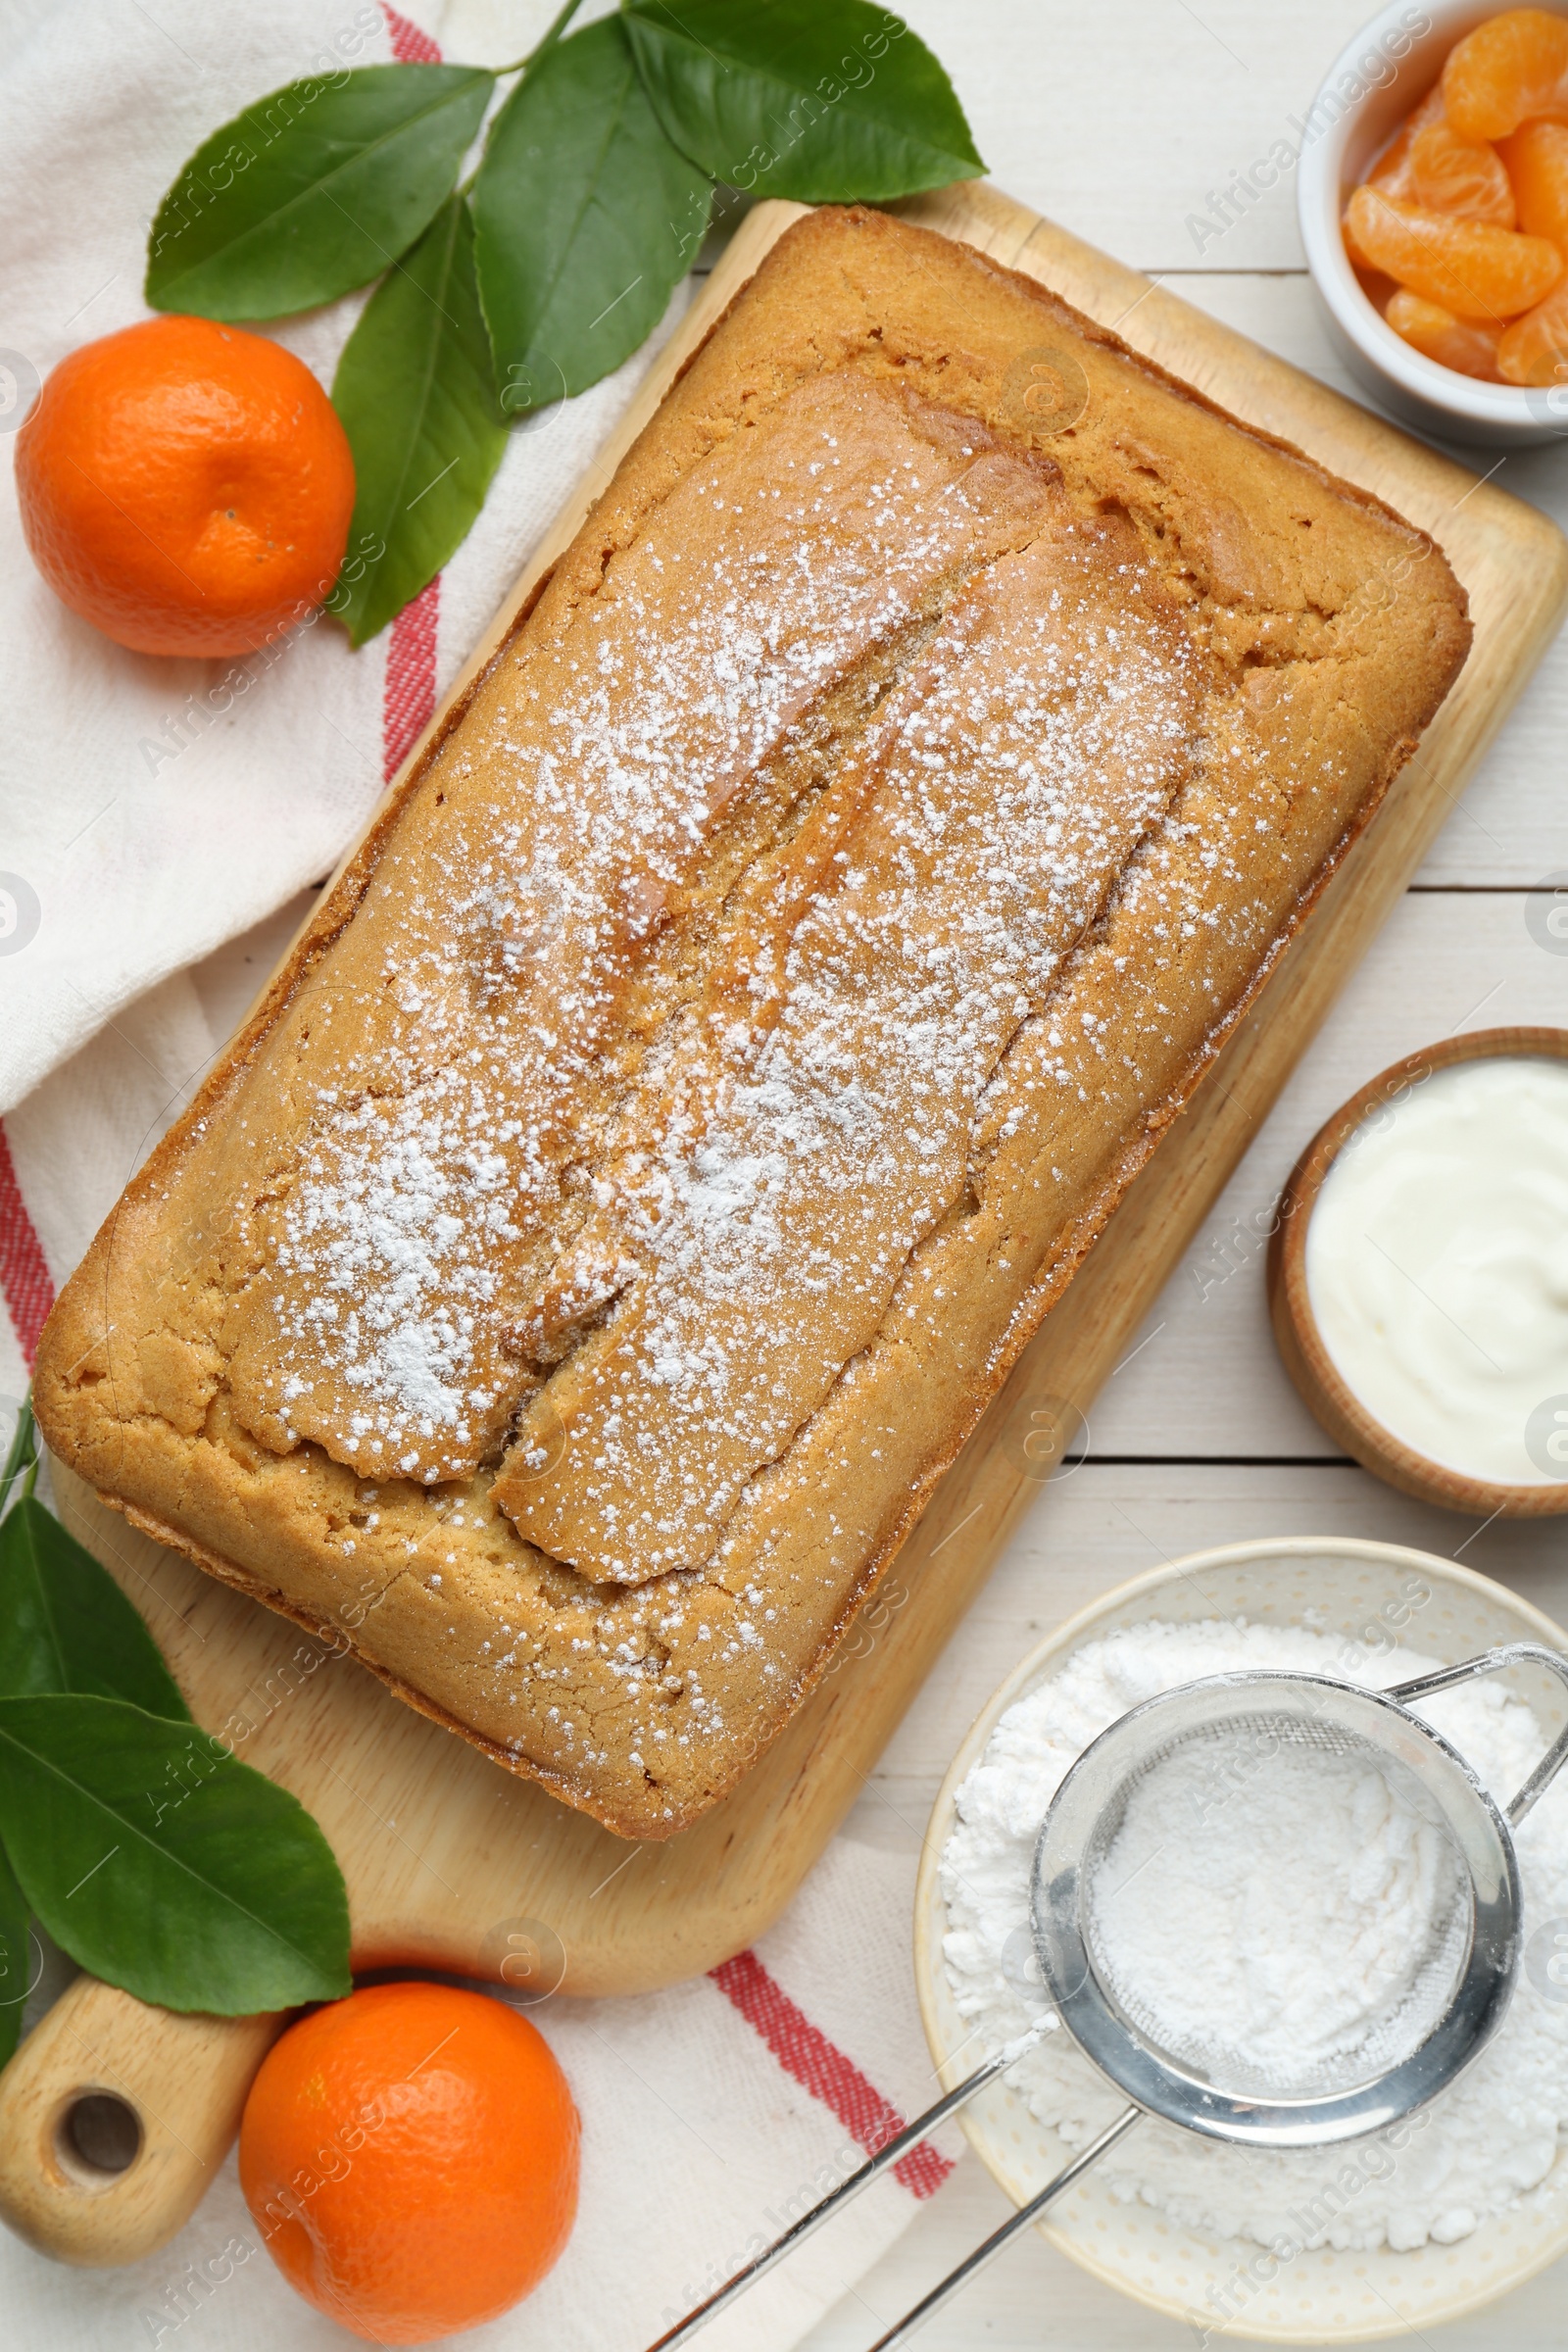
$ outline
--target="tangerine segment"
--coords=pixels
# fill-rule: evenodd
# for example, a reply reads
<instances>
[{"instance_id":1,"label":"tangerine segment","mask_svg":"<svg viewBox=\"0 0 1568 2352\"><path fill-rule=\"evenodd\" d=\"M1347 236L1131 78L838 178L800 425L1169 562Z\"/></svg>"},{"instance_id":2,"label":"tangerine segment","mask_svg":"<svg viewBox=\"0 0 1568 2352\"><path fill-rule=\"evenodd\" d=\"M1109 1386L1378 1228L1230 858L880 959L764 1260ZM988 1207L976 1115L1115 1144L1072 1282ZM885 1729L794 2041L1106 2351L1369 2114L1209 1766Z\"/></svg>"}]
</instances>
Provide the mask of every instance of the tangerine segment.
<instances>
[{"instance_id":1,"label":"tangerine segment","mask_svg":"<svg viewBox=\"0 0 1568 2352\"><path fill-rule=\"evenodd\" d=\"M1496 350L1502 329L1494 322L1457 318L1452 313L1401 287L1391 297L1385 315L1389 325L1412 347L1439 364L1466 375L1490 381L1500 381Z\"/></svg>"},{"instance_id":2,"label":"tangerine segment","mask_svg":"<svg viewBox=\"0 0 1568 2352\"><path fill-rule=\"evenodd\" d=\"M1515 196L1508 174L1495 149L1485 143L1459 139L1446 120L1441 83L1421 103L1370 172L1366 183L1392 198L1431 210L1460 214L1505 227L1515 226Z\"/></svg>"},{"instance_id":3,"label":"tangerine segment","mask_svg":"<svg viewBox=\"0 0 1568 2352\"><path fill-rule=\"evenodd\" d=\"M1446 121L1441 80L1406 120L1396 136L1367 175L1367 183L1397 199L1417 202L1410 167L1410 154L1415 138L1422 130Z\"/></svg>"},{"instance_id":4,"label":"tangerine segment","mask_svg":"<svg viewBox=\"0 0 1568 2352\"><path fill-rule=\"evenodd\" d=\"M1568 124L1538 121L1526 123L1507 140L1500 152L1516 192L1519 226L1531 235L1544 237L1568 256Z\"/></svg>"},{"instance_id":5,"label":"tangerine segment","mask_svg":"<svg viewBox=\"0 0 1568 2352\"><path fill-rule=\"evenodd\" d=\"M252 2085L241 2123L239 2161L241 2190L275 2261L301 2296L352 2332L383 2344L422 2343L492 2321L536 2285L561 2253L573 2225L578 2185L578 2120L569 2090L548 2044L528 2021L482 1993L407 1982L360 1990L296 2022L273 2047Z\"/></svg>"},{"instance_id":6,"label":"tangerine segment","mask_svg":"<svg viewBox=\"0 0 1568 2352\"><path fill-rule=\"evenodd\" d=\"M1507 327L1500 340L1497 355L1498 369L1503 380L1521 386L1549 387L1568 383L1568 285L1564 285Z\"/></svg>"},{"instance_id":7,"label":"tangerine segment","mask_svg":"<svg viewBox=\"0 0 1568 2352\"><path fill-rule=\"evenodd\" d=\"M1448 122L1462 138L1494 141L1509 135L1525 120L1545 116L1568 121L1568 19L1539 8L1511 10L1487 22L1457 43L1446 62L1442 83Z\"/></svg>"},{"instance_id":8,"label":"tangerine segment","mask_svg":"<svg viewBox=\"0 0 1568 2352\"><path fill-rule=\"evenodd\" d=\"M1541 303L1561 278L1564 264L1555 247L1543 239L1391 200L1380 191L1362 185L1352 193L1344 224L1351 258L1385 272L1410 290L1461 318L1508 318Z\"/></svg>"},{"instance_id":9,"label":"tangerine segment","mask_svg":"<svg viewBox=\"0 0 1568 2352\"><path fill-rule=\"evenodd\" d=\"M1408 163L1413 202L1428 210L1459 215L1510 230L1516 225L1516 194L1500 156L1491 144L1462 140L1446 122L1425 126L1413 139Z\"/></svg>"}]
</instances>

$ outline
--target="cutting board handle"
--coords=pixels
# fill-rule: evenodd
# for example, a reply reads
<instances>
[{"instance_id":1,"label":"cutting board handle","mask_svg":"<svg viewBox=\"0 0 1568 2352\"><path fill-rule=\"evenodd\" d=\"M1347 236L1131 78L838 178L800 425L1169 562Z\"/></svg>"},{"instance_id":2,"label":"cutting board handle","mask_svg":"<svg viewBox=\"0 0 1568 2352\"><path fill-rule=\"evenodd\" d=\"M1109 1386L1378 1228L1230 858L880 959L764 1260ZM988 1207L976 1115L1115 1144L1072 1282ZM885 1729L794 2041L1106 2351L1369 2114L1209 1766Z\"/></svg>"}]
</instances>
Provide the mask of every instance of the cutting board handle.
<instances>
[{"instance_id":1,"label":"cutting board handle","mask_svg":"<svg viewBox=\"0 0 1568 2352\"><path fill-rule=\"evenodd\" d=\"M102 2266L130 2263L160 2247L181 2227L211 2183L232 2141L250 2084L285 2020L277 2016L231 2018L173 2014L84 1976L74 1983L27 2036L0 2078L0 2215L40 2251L73 2264Z\"/></svg>"}]
</instances>

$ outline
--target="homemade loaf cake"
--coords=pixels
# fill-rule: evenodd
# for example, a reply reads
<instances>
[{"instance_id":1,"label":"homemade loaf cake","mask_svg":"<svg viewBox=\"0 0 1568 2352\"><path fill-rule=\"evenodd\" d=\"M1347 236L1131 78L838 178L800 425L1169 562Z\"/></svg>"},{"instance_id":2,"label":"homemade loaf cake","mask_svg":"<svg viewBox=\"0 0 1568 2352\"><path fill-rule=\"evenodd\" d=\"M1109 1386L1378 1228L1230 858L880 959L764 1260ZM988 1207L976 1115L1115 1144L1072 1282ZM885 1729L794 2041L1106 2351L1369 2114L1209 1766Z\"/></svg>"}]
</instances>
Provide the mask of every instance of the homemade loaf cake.
<instances>
[{"instance_id":1,"label":"homemade loaf cake","mask_svg":"<svg viewBox=\"0 0 1568 2352\"><path fill-rule=\"evenodd\" d=\"M880 213L823 210L791 228L679 379L531 610L337 885L239 1041L126 1193L50 1318L36 1369L37 1413L51 1446L139 1526L356 1653L405 1698L627 1837L668 1836L720 1796L795 1709L1023 1344L1051 1307L1443 698L1469 643L1463 592L1423 534L1142 362L1031 281Z\"/></svg>"}]
</instances>

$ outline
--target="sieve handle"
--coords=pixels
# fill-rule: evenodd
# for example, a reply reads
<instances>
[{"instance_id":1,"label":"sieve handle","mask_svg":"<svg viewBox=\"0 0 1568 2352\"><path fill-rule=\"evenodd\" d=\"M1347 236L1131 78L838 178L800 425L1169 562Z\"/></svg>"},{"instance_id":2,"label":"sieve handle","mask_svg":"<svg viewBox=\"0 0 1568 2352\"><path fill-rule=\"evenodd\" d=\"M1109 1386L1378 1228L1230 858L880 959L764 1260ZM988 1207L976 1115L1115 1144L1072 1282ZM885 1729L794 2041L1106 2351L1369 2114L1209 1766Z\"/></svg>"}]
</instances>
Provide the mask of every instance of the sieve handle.
<instances>
[{"instance_id":1,"label":"sieve handle","mask_svg":"<svg viewBox=\"0 0 1568 2352\"><path fill-rule=\"evenodd\" d=\"M1104 2132L993 2233L871 2347L869 2352L893 2352L893 2348L904 2344L1005 2246L1015 2235L1032 2225L1052 2202L1084 2174L1142 2118L1144 2110L1131 2104Z\"/></svg>"},{"instance_id":2,"label":"sieve handle","mask_svg":"<svg viewBox=\"0 0 1568 2352\"><path fill-rule=\"evenodd\" d=\"M1387 1694L1403 1705L1519 1664L1536 1664L1551 1672L1568 1688L1568 1658L1539 1643L1515 1643L1494 1647L1455 1666L1391 1688ZM1515 1827L1526 1817L1568 1760L1568 1726L1564 1727L1538 1766L1505 1809L1506 1819Z\"/></svg>"},{"instance_id":3,"label":"sieve handle","mask_svg":"<svg viewBox=\"0 0 1568 2352\"><path fill-rule=\"evenodd\" d=\"M1035 2046L1046 2033L1056 2030L1057 2020L1053 2015L1042 2018L1027 2034L1006 2046L900 2132L846 2180L655 2343L649 2352L674 2352L788 2255L933 2130ZM1054 2194L1111 2141L1107 2135L1047 2189L1037 2203ZM1119 2131L1141 2111L1136 2109L1114 2129Z\"/></svg>"}]
</instances>

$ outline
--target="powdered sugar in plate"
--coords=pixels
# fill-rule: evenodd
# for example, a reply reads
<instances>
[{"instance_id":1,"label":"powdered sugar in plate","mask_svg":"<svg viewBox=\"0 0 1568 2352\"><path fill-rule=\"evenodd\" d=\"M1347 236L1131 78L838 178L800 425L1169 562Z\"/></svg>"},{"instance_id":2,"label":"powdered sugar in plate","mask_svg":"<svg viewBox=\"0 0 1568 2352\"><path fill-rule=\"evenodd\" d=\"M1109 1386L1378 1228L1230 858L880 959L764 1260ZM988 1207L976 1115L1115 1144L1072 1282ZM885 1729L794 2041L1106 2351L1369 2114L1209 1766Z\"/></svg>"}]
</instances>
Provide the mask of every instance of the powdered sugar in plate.
<instances>
[{"instance_id":1,"label":"powdered sugar in plate","mask_svg":"<svg viewBox=\"0 0 1568 2352\"><path fill-rule=\"evenodd\" d=\"M1210 1819L1217 1849L1203 1859L1160 1852L1157 1821L1128 1825L1148 1848L1149 1904L1123 1906L1121 1953L1130 1972L1142 1966L1176 2026L1211 2021L1258 2037L1284 2073L1327 2047L1407 1982L1428 1914L1433 1858L1388 1797L1349 1779L1321 1797L1317 1818L1293 1805L1290 1820L1269 1818L1268 1775L1254 1775ZM1568 2006L1544 2001L1523 1978L1498 2036L1442 2099L1390 2132L1344 2148L1264 2154L1210 2142L1146 2118L1100 2169L1116 2197L1160 2209L1178 2226L1276 2245L1403 2249L1457 2240L1546 2178L1568 2119ZM1034 1839L1054 1790L1082 1749L1133 1705L1207 1675L1271 1667L1372 1683L1396 1679L1335 1637L1307 1630L1216 1620L1191 1624L1144 1623L1084 1645L1060 1673L1005 1711L961 1788L940 1873L948 1919L943 1957L957 2008L990 2051L1020 2034L1042 2003L1028 1919ZM1549 1742L1531 1708L1494 1683L1446 1692L1417 1710L1458 1747L1501 1803L1524 1782ZM1023 2057L1009 2081L1070 2148L1089 2144L1126 2101L1060 2034ZM1517 1832L1526 1935L1568 1910L1568 1795L1555 1787ZM1434 1670L1439 1662L1400 1651L1397 1680ZM1193 1932L1189 1967L1181 1969L1177 1906ZM1289 1939L1269 1933L1294 1915L1298 1933Z\"/></svg>"}]
</instances>

